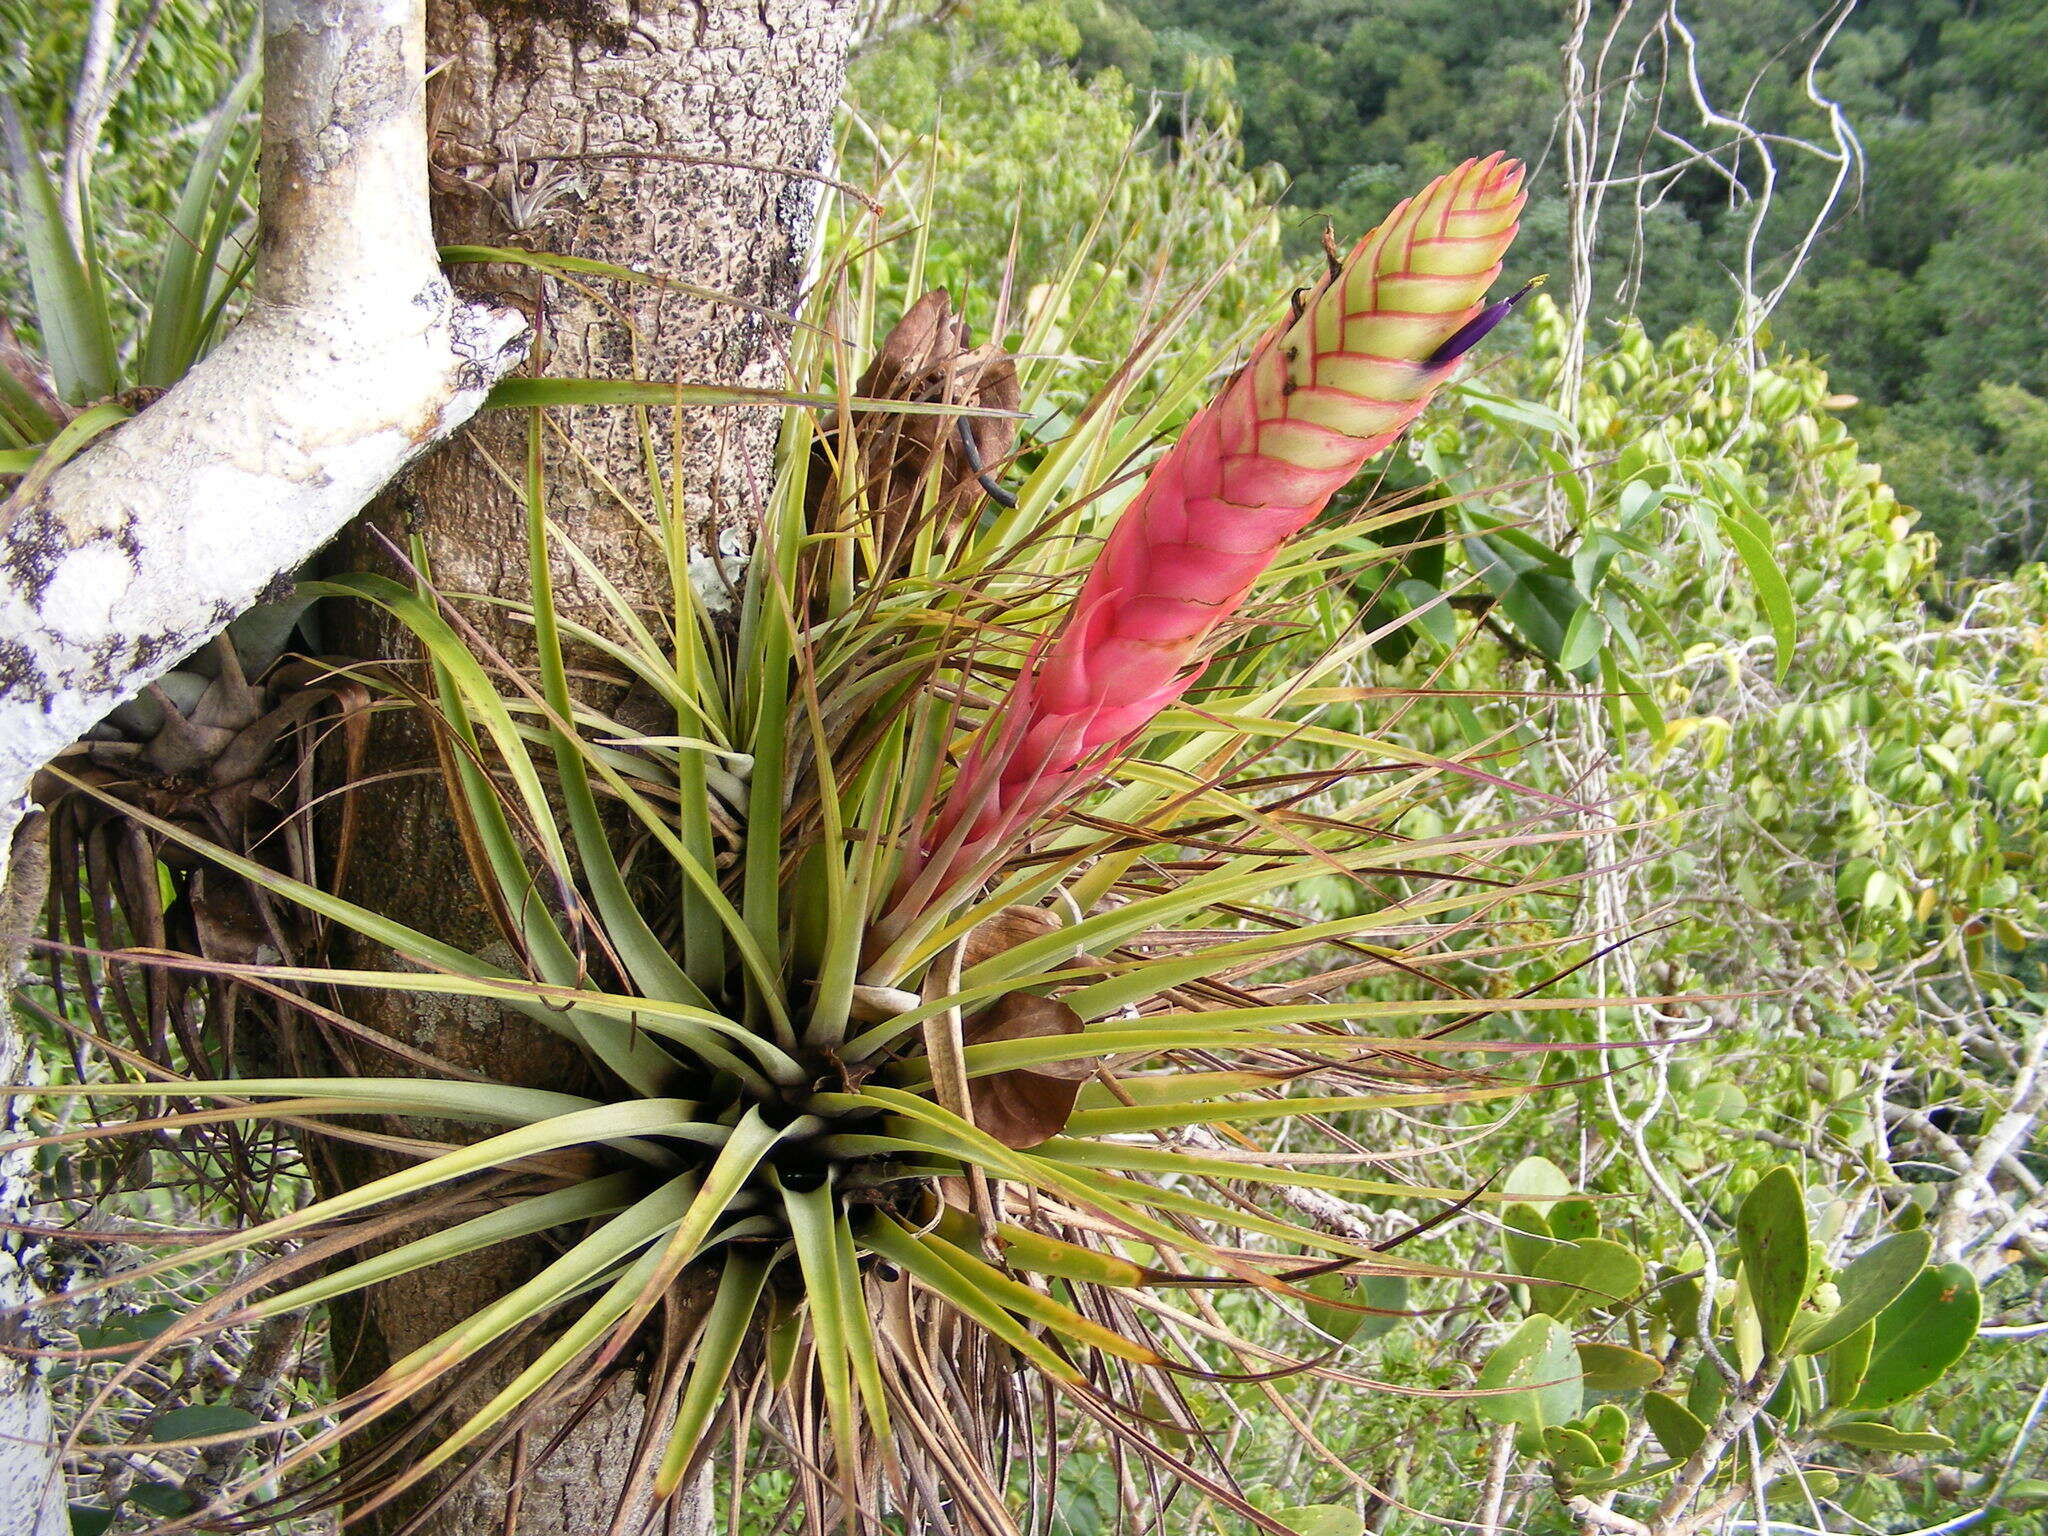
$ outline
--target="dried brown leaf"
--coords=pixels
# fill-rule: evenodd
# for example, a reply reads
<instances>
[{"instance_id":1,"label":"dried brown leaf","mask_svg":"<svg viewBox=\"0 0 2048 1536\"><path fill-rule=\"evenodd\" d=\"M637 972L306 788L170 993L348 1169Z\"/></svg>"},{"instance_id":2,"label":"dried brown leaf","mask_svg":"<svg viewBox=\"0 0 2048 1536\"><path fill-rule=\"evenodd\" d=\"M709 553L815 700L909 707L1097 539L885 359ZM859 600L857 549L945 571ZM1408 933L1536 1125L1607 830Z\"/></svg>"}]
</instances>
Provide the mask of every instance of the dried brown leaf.
<instances>
[{"instance_id":1,"label":"dried brown leaf","mask_svg":"<svg viewBox=\"0 0 2048 1536\"><path fill-rule=\"evenodd\" d=\"M6 316L0 314L0 366L33 401L40 410L59 426L66 424L77 413L63 402L41 360L22 344L12 323Z\"/></svg>"},{"instance_id":2,"label":"dried brown leaf","mask_svg":"<svg viewBox=\"0 0 2048 1536\"><path fill-rule=\"evenodd\" d=\"M969 1080L975 1124L1010 1148L1022 1149L1037 1146L1065 1129L1081 1088L1096 1068L1092 1059L1012 1069ZM966 1045L1081 1034L1085 1027L1078 1013L1061 1000L1018 990L1002 996L968 1023L962 1034Z\"/></svg>"},{"instance_id":3,"label":"dried brown leaf","mask_svg":"<svg viewBox=\"0 0 2048 1536\"><path fill-rule=\"evenodd\" d=\"M1015 449L1017 430L1014 419L905 416L893 412L855 411L849 424L858 455L858 471L877 543L885 551L900 547L923 509L929 478L937 474L936 515L945 523L957 518L982 497L981 472L999 467ZM1022 398L1014 360L996 344L973 345L967 322L953 311L946 289L933 289L918 300L889 333L856 386L856 393L867 398L944 403L1016 411ZM808 488L812 527L822 526L827 497L833 494L833 476L814 472ZM821 454L834 455L841 435L836 426L822 435Z\"/></svg>"},{"instance_id":4,"label":"dried brown leaf","mask_svg":"<svg viewBox=\"0 0 2048 1536\"><path fill-rule=\"evenodd\" d=\"M992 958L1022 944L1046 936L1062 926L1055 915L1041 908L1014 905L1005 908L977 926L968 936L962 955L962 970L970 970Z\"/></svg>"}]
</instances>

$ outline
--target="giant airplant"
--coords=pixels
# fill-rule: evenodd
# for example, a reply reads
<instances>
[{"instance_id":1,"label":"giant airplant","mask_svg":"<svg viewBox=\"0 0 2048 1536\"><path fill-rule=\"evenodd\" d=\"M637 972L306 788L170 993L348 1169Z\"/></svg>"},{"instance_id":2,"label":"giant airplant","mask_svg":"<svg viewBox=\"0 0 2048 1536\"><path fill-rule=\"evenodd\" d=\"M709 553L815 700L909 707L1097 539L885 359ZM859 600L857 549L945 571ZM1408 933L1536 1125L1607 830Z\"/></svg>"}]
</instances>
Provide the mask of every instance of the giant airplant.
<instances>
[{"instance_id":1,"label":"giant airplant","mask_svg":"<svg viewBox=\"0 0 2048 1536\"><path fill-rule=\"evenodd\" d=\"M385 609L416 637L431 680L413 706L438 739L449 799L501 932L492 956L410 929L129 799L120 812L155 837L392 952L389 971L206 961L211 970L309 999L377 989L478 999L569 1038L593 1063L594 1093L424 1077L247 1078L175 1084L229 1119L424 1116L480 1126L479 1139L92 1286L123 1284L292 1241L287 1255L187 1318L170 1336L277 1315L494 1245L552 1233L556 1255L518 1287L333 1407L326 1426L222 1496L222 1506L269 1488L370 1510L474 1463L638 1365L652 1402L621 1510L668 1498L756 1413L774 1425L808 1529L1011 1531L1006 1456L1071 1413L1248 1520L1284 1532L1233 1485L1188 1402L1204 1383L1300 1370L1363 1386L1324 1342L1290 1358L1233 1333L1211 1300L1221 1288L1331 1306L1330 1276L1433 1274L1328 1214L1347 1200L1403 1199L1427 1222L1471 1193L1332 1166L1341 1138L1303 1164L1263 1150L1285 1125L1313 1138L1338 1115L1513 1094L1458 1028L1543 999L1478 1000L1446 972L1458 944L1512 897L1494 855L1551 833L1519 825L1396 838L1387 829L1446 766L1411 754L1344 801L1327 796L1376 753L1372 739L1314 719L1311 689L1362 660L1370 637L1344 636L1281 674L1209 663L1268 623L1259 598L1347 583L1380 556L1368 541L1304 530L1325 508L1345 535L1400 518L1345 489L1412 422L1511 300L1487 304L1521 209L1521 167L1496 155L1432 181L1302 295L1160 457L1129 429L1185 416L1198 371L1126 415L1132 369L1058 441L1029 439L1011 461L1009 362L967 351L942 298L916 306L859 400L788 415L783 478L763 508L735 615L680 578L667 628L593 581L598 611L563 612L550 569L590 563L550 512L540 445L555 426L534 408L528 479L533 667L494 652L421 562L316 588ZM1320 919L1287 897L1308 876L1354 886L1361 915ZM321 1458L345 1436L391 1428L390 1451L329 1474ZM1266 753L1307 729L1326 766L1267 776ZM1141 473L1137 497L1105 528L1104 493ZM94 1095L162 1095L161 1082L95 1083ZM481 1396L455 1390L518 1347ZM830 349L798 362L829 393ZM690 569L674 523L669 569Z\"/></svg>"}]
</instances>

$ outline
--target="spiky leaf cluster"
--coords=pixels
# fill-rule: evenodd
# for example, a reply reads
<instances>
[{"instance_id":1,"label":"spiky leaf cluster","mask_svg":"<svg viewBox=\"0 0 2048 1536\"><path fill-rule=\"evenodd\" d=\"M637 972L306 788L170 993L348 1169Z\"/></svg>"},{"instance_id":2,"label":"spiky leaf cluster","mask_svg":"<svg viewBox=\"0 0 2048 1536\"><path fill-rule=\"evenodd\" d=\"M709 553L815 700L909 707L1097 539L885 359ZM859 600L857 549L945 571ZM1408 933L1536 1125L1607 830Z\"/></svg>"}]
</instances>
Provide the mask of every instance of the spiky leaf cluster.
<instances>
[{"instance_id":1,"label":"spiky leaf cluster","mask_svg":"<svg viewBox=\"0 0 2048 1536\"><path fill-rule=\"evenodd\" d=\"M339 1000L366 989L481 1000L568 1038L589 1064L589 1082L545 1089L436 1078L248 1078L177 1085L230 1119L320 1124L390 1114L470 1124L478 1137L268 1222L156 1261L143 1274L295 1241L293 1255L186 1321L184 1333L313 1307L395 1276L545 1233L556 1255L528 1279L335 1406L329 1426L225 1500L299 1473L304 1498L378 1508L557 1419L630 1364L644 1371L651 1402L621 1517L671 1497L754 1404L778 1427L811 1528L1012 1530L1005 1459L1069 1411L1268 1530L1199 1438L1191 1388L1297 1370L1356 1384L1339 1363L1282 1357L1225 1324L1215 1293L1247 1290L1283 1307L1370 1311L1327 1277L1436 1274L1365 1237L1345 1204L1407 1198L1423 1221L1466 1195L1267 1150L1285 1128L1363 1154L1330 1117L1515 1094L1454 1031L1542 1000L1475 998L1455 978L1460 944L1524 891L1491 873L1497 853L1571 832L1512 825L1401 839L1389 829L1454 764L1419 758L1316 720L1318 704L1350 698L1371 637L1341 634L1286 675L1263 675L1259 648L1291 597L1368 579L1381 554L1359 535L1414 513L1368 503L1281 547L1422 406L1472 339L1519 201L1515 168L1488 160L1435 183L1362 244L1199 423L1262 407L1306 421L1309 403L1266 377L1290 349L1372 339L1374 398L1315 405L1315 492L1207 508L1282 533L1233 566L1231 599L1182 635L1151 706L1045 770L1058 785L976 820L1006 781L1002 745L1035 719L1105 532L1127 567L1157 519L1109 523L1103 505L1144 468L1152 437L1197 402L1198 371L1131 412L1131 385L1171 338L1165 332L1055 441L997 431L1030 369L979 352L930 299L911 310L920 335L881 343L868 398L833 384L839 353L809 340L794 382L838 407L794 411L734 607L694 583L679 515L645 518L675 574L665 614L632 606L550 513L545 382L525 384L531 657L503 655L414 550L399 574L340 577L311 590L380 607L413 635L428 682L393 692L428 727L497 945L487 954L420 932L131 804L134 824L395 957L387 971L213 962L213 974ZM1292 886L1333 875L1366 892L1361 915L1326 921L1289 905ZM313 1472L343 1437L394 1425L395 1453L335 1478ZM1139 509L1214 469L1208 430L1154 471ZM1274 749L1308 736L1330 766L1277 772ZM1302 449L1281 422L1260 450L1269 481ZM1141 559L1155 608L1180 566ZM572 610L554 589L565 568L597 599ZM1357 360L1332 357L1328 390L1355 393Z\"/></svg>"}]
</instances>

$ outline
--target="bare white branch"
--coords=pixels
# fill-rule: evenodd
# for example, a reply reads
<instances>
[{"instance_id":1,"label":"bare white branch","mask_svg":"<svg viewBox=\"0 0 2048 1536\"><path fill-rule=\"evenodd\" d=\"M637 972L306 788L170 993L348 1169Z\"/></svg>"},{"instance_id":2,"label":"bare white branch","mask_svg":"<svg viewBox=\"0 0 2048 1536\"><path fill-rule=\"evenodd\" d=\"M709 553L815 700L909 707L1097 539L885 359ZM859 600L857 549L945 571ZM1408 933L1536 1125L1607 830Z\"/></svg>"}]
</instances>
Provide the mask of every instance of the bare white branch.
<instances>
[{"instance_id":1,"label":"bare white branch","mask_svg":"<svg viewBox=\"0 0 2048 1536\"><path fill-rule=\"evenodd\" d=\"M0 797L10 801L42 762L225 625L317 549L416 455L467 419L493 383L519 361L524 319L504 306L458 299L439 270L428 220L423 85L423 12L418 0L271 0L266 9L263 229L251 308L231 336L159 402L7 505L0 540Z\"/></svg>"}]
</instances>

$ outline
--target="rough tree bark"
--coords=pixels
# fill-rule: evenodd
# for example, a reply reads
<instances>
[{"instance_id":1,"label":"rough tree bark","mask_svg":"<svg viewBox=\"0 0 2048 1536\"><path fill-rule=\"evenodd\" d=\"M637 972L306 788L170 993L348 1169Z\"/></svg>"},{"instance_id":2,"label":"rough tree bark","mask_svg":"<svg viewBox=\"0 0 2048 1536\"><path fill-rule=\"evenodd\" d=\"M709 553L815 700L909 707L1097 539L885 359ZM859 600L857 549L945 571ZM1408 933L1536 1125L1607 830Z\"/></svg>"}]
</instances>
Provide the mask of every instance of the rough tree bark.
<instances>
[{"instance_id":1,"label":"rough tree bark","mask_svg":"<svg viewBox=\"0 0 2048 1536\"><path fill-rule=\"evenodd\" d=\"M788 314L799 295L855 0L588 0L548 8L495 0L445 0L429 10L430 51L443 63L431 90L436 227L444 243L511 244L628 265ZM469 275L487 287L516 294L536 317L547 373L753 384L778 381L789 328L752 310L643 286L606 285L603 302L520 268L492 267ZM523 507L493 466L516 470L524 455L525 421L480 421L366 518L389 536L421 535L442 587L516 597L528 594ZM487 944L490 936L439 789L417 773L363 799L358 848L404 848L404 859L356 859L351 898L460 943ZM607 481L643 510L652 505L634 422L626 411L554 412L576 451L553 439L547 465L550 509L629 600L665 610L668 575L659 552L600 484ZM687 413L670 464L698 548L741 549L767 483L776 424L772 412L725 408ZM530 1272L534 1253L506 1253L381 1288L336 1330L343 1384L360 1382ZM621 1388L577 1429L547 1466L527 1468L517 1487L517 1532L605 1531L639 1421L639 1405ZM461 1064L512 1082L559 1082L576 1070L559 1041L526 1022L483 1009L392 999L365 1004L367 1021ZM432 1518L435 1536L500 1536L513 1473L502 1463L463 1489ZM427 742L394 720L372 744L366 773L404 773L432 762ZM359 610L338 618L340 643L358 657L406 655L406 639ZM512 655L523 651L521 628L477 605L467 615ZM556 570L557 598L571 612L595 614L594 595L566 565ZM341 553L363 565L384 564L383 545L359 531ZM389 1531L415 1506L402 1505L368 1523Z\"/></svg>"},{"instance_id":2,"label":"rough tree bark","mask_svg":"<svg viewBox=\"0 0 2048 1536\"><path fill-rule=\"evenodd\" d=\"M47 477L32 473L0 511L0 893L29 778L48 758L215 633L304 562L410 460L463 422L521 355L526 322L514 308L457 298L439 267L427 217L422 0L266 0L260 244L249 311L225 342L152 407ZM0 1361L0 1530L41 1534L62 1530L61 1484L52 1478L46 1406L37 1372ZM0 963L0 1083L23 1078L28 1054L7 1007L11 966ZM27 1282L15 1252L0 1252L0 1301L19 1299ZM12 1221L27 1199L18 1170L0 1170L0 1213ZM0 913L27 911L20 883ZM34 1342L17 1315L9 1340Z\"/></svg>"}]
</instances>

